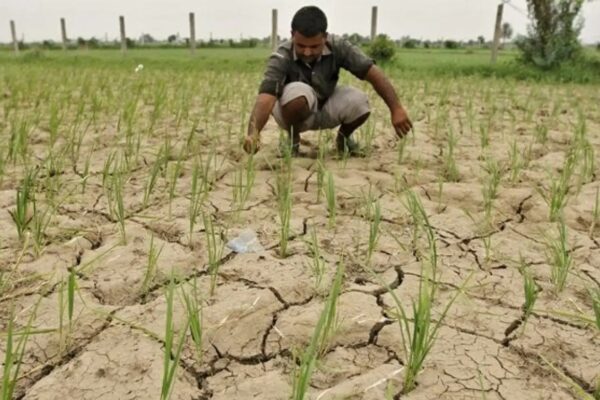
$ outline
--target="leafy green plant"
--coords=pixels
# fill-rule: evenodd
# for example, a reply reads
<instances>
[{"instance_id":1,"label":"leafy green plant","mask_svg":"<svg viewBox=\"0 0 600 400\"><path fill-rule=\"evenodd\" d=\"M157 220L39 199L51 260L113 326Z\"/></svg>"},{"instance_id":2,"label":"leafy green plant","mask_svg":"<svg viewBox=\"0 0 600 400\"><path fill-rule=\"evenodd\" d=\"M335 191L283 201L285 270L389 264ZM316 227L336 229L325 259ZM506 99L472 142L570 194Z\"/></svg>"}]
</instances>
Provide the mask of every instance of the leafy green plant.
<instances>
[{"instance_id":1,"label":"leafy green plant","mask_svg":"<svg viewBox=\"0 0 600 400\"><path fill-rule=\"evenodd\" d=\"M387 35L383 34L379 34L375 39L369 46L367 50L367 54L374 59L380 62L384 63L388 62L392 60L396 52L396 45Z\"/></svg>"},{"instance_id":2,"label":"leafy green plant","mask_svg":"<svg viewBox=\"0 0 600 400\"><path fill-rule=\"evenodd\" d=\"M315 327L308 348L304 351L300 361L300 367L293 369L293 381L291 398L295 400L305 400L310 381L318 360L320 356L324 354L335 328L338 299L341 291L345 267L344 269L343 258L338 264L335 277L333 282L326 302Z\"/></svg>"},{"instance_id":3,"label":"leafy green plant","mask_svg":"<svg viewBox=\"0 0 600 400\"><path fill-rule=\"evenodd\" d=\"M221 232L217 231L211 215L203 212L203 218L205 237L207 242L208 264L208 271L211 277L210 296L213 296L216 288L218 273L224 247L224 243L221 236Z\"/></svg>"},{"instance_id":4,"label":"leafy green plant","mask_svg":"<svg viewBox=\"0 0 600 400\"><path fill-rule=\"evenodd\" d=\"M163 373L160 400L165 400L169 399L174 386L175 375L179 364L183 348L185 335L189 326L189 320L187 317L184 326L181 330L175 344L175 329L173 321L173 302L175 286L174 279L172 275L166 291L166 305L167 303L166 316L163 364Z\"/></svg>"},{"instance_id":5,"label":"leafy green plant","mask_svg":"<svg viewBox=\"0 0 600 400\"><path fill-rule=\"evenodd\" d=\"M567 234L566 227L563 220L560 220L557 224L558 236L556 239L547 239L547 251L548 261L551 266L551 280L554 285L557 292L562 292L565 287L568 275L572 266L572 256L571 256L567 241Z\"/></svg>"},{"instance_id":6,"label":"leafy green plant","mask_svg":"<svg viewBox=\"0 0 600 400\"><path fill-rule=\"evenodd\" d=\"M330 229L335 226L336 216L336 199L335 186L334 179L332 174L329 170L326 174L326 185L325 192L327 204L328 217L328 221L329 221L328 225Z\"/></svg>"}]
</instances>

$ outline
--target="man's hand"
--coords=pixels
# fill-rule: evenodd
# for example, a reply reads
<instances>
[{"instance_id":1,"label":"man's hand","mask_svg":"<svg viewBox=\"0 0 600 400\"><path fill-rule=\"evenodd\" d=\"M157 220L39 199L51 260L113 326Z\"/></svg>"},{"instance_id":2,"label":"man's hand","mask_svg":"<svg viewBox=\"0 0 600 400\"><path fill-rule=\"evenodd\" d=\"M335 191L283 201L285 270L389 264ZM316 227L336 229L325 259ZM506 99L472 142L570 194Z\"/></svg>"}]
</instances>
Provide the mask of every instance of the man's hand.
<instances>
[{"instance_id":1,"label":"man's hand","mask_svg":"<svg viewBox=\"0 0 600 400\"><path fill-rule=\"evenodd\" d=\"M392 112L391 117L391 121L394 128L399 138L406 136L413 126L407 114L405 109L401 106L395 108Z\"/></svg>"},{"instance_id":2,"label":"man's hand","mask_svg":"<svg viewBox=\"0 0 600 400\"><path fill-rule=\"evenodd\" d=\"M244 142L243 147L245 151L249 154L255 154L260 148L260 135L258 134L253 134L246 136Z\"/></svg>"}]
</instances>

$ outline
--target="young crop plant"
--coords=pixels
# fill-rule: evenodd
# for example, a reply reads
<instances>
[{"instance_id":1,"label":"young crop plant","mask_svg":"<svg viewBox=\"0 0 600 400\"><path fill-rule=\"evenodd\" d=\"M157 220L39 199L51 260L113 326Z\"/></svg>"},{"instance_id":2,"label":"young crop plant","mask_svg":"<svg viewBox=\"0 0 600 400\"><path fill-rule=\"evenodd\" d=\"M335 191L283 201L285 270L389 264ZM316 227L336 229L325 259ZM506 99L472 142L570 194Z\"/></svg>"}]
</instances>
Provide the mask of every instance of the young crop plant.
<instances>
[{"instance_id":1,"label":"young crop plant","mask_svg":"<svg viewBox=\"0 0 600 400\"><path fill-rule=\"evenodd\" d=\"M500 166L496 160L490 157L486 162L486 168L488 173L482 190L484 206L485 219L490 227L492 224L492 215L493 203L497 196L498 187L500 182L501 176Z\"/></svg>"},{"instance_id":2,"label":"young crop plant","mask_svg":"<svg viewBox=\"0 0 600 400\"><path fill-rule=\"evenodd\" d=\"M292 176L290 167L283 165L281 170L277 176L277 196L278 208L280 227L279 256L283 258L288 257L288 245L292 208Z\"/></svg>"},{"instance_id":3,"label":"young crop plant","mask_svg":"<svg viewBox=\"0 0 600 400\"><path fill-rule=\"evenodd\" d=\"M222 237L222 232L216 230L211 214L203 213L203 219L205 236L207 243L208 269L211 279L210 292L210 296L213 296L216 288L219 269L224 248L224 243Z\"/></svg>"},{"instance_id":4,"label":"young crop plant","mask_svg":"<svg viewBox=\"0 0 600 400\"><path fill-rule=\"evenodd\" d=\"M421 275L418 294L412 301L412 319L407 313L395 292L377 275L371 269L370 271L376 278L388 291L392 297L394 304L394 312L399 325L404 353L406 357L404 365L404 378L403 393L408 393L416 387L416 378L426 358L434 344L440 327L450 308L469 280L470 275L456 293L446 305L436 321L433 317L433 306L436 300L438 285L438 257L435 233L429 223L427 215L418 196L410 190L407 196L411 209L416 215L412 219L421 221L419 224L423 229L427 237L428 247L427 256L421 260Z\"/></svg>"},{"instance_id":5,"label":"young crop plant","mask_svg":"<svg viewBox=\"0 0 600 400\"><path fill-rule=\"evenodd\" d=\"M444 156L443 161L443 165L442 169L444 178L450 182L458 182L460 179L460 175L456 163L454 152L455 148L458 143L458 138L450 127L447 137L447 147Z\"/></svg>"},{"instance_id":6,"label":"young crop plant","mask_svg":"<svg viewBox=\"0 0 600 400\"><path fill-rule=\"evenodd\" d=\"M1 396L0 400L12 400L17 397L14 396L15 388L19 378L20 369L23 361L28 340L33 333L33 325L42 296L41 295L35 304L29 316L28 321L24 328L19 332L15 332L14 319L15 319L14 304L10 308L4 353L2 379L0 383L0 392Z\"/></svg>"},{"instance_id":7,"label":"young crop plant","mask_svg":"<svg viewBox=\"0 0 600 400\"><path fill-rule=\"evenodd\" d=\"M182 288L182 294L187 315L189 322L189 326L192 339L196 353L197 361L202 363L203 353L202 347L203 339L203 329L202 304L199 300L199 296L196 277L194 278L191 284L191 288L187 291Z\"/></svg>"},{"instance_id":8,"label":"young crop plant","mask_svg":"<svg viewBox=\"0 0 600 400\"><path fill-rule=\"evenodd\" d=\"M551 181L549 191L548 193L540 192L549 207L549 218L550 222L555 222L561 218L563 210L568 200L569 184L575 164L575 159L574 155L571 151L565 159L562 172L558 177L554 176L550 177Z\"/></svg>"},{"instance_id":9,"label":"young crop plant","mask_svg":"<svg viewBox=\"0 0 600 400\"><path fill-rule=\"evenodd\" d=\"M156 275L158 264L158 260L163 249L164 245L157 249L154 243L154 235L152 235L149 246L148 253L146 268L142 284L142 288L141 292L143 296L147 294L150 288L150 286Z\"/></svg>"},{"instance_id":10,"label":"young crop plant","mask_svg":"<svg viewBox=\"0 0 600 400\"><path fill-rule=\"evenodd\" d=\"M311 380L312 375L319 359L325 352L332 338L337 320L337 306L339 297L343 283L344 271L343 257L338 264L335 277L324 307L320 315L314 330L308 347L303 353L300 360L300 366L293 369L293 381L291 399L296 400L304 400Z\"/></svg>"},{"instance_id":11,"label":"young crop plant","mask_svg":"<svg viewBox=\"0 0 600 400\"><path fill-rule=\"evenodd\" d=\"M233 205L237 214L241 211L249 198L254 185L256 172L255 168L253 155L249 155L247 158L246 163L239 166L234 173L233 178L233 186L232 184L233 192Z\"/></svg>"},{"instance_id":12,"label":"young crop plant","mask_svg":"<svg viewBox=\"0 0 600 400\"><path fill-rule=\"evenodd\" d=\"M571 269L573 260L569 248L567 241L567 231L563 220L562 219L557 223L558 237L554 239L548 239L547 244L547 253L548 261L551 267L551 280L555 287L557 293L562 292L565 288L567 279Z\"/></svg>"},{"instance_id":13,"label":"young crop plant","mask_svg":"<svg viewBox=\"0 0 600 400\"><path fill-rule=\"evenodd\" d=\"M310 241L307 241L310 250L312 263L310 265L315 282L315 290L318 291L320 290L324 275L326 271L326 262L322 257L320 252L319 243L317 236L316 228L313 226L310 237Z\"/></svg>"},{"instance_id":14,"label":"young crop plant","mask_svg":"<svg viewBox=\"0 0 600 400\"><path fill-rule=\"evenodd\" d=\"M594 206L592 212L592 219L589 232L589 235L592 239L594 236L594 232L596 227L599 226L600 222L600 187L599 185L596 189L596 193L595 197Z\"/></svg>"},{"instance_id":15,"label":"young crop plant","mask_svg":"<svg viewBox=\"0 0 600 400\"><path fill-rule=\"evenodd\" d=\"M375 201L374 203L370 203L370 224L366 263L370 268L371 264L372 256L374 252L378 242L380 234L381 214L381 210L379 201Z\"/></svg>"},{"instance_id":16,"label":"young crop plant","mask_svg":"<svg viewBox=\"0 0 600 400\"><path fill-rule=\"evenodd\" d=\"M538 296L538 287L532 274L529 265L521 258L519 270L523 278L523 286L524 296L525 300L523 306L523 314L522 318L523 324L523 331L528 320L530 315L531 315Z\"/></svg>"},{"instance_id":17,"label":"young crop plant","mask_svg":"<svg viewBox=\"0 0 600 400\"><path fill-rule=\"evenodd\" d=\"M326 174L326 185L325 192L327 204L328 218L328 225L331 230L335 226L336 218L336 199L335 186L334 179L332 174L329 170Z\"/></svg>"},{"instance_id":18,"label":"young crop plant","mask_svg":"<svg viewBox=\"0 0 600 400\"><path fill-rule=\"evenodd\" d=\"M169 400L174 386L176 373L183 348L185 335L189 327L190 321L187 317L175 344L175 329L173 321L173 305L175 286L174 278L172 274L166 292L166 305L167 303L164 345L163 368L163 373L160 400Z\"/></svg>"},{"instance_id":19,"label":"young crop plant","mask_svg":"<svg viewBox=\"0 0 600 400\"><path fill-rule=\"evenodd\" d=\"M155 161L152 165L149 175L146 182L142 204L142 207L145 209L148 205L149 200L152 193L156 185L157 180L162 166L163 161L162 158L163 158L162 147L156 157Z\"/></svg>"},{"instance_id":20,"label":"young crop plant","mask_svg":"<svg viewBox=\"0 0 600 400\"><path fill-rule=\"evenodd\" d=\"M23 241L24 235L32 220L32 215L35 202L35 185L37 173L33 170L26 171L26 173L16 193L16 205L14 210L11 215L16 227L19 240Z\"/></svg>"}]
</instances>

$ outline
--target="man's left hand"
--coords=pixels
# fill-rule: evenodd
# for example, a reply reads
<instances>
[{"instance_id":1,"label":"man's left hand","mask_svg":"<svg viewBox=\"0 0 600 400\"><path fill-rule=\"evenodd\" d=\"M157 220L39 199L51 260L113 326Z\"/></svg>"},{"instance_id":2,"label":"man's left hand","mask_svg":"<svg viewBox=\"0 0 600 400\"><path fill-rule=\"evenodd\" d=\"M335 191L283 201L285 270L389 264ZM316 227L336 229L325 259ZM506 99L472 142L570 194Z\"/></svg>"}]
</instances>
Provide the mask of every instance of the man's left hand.
<instances>
[{"instance_id":1,"label":"man's left hand","mask_svg":"<svg viewBox=\"0 0 600 400\"><path fill-rule=\"evenodd\" d=\"M413 127L412 123L409 118L405 109L400 106L392 111L391 120L392 118L392 125L393 125L397 135L401 138L407 135L412 128Z\"/></svg>"}]
</instances>

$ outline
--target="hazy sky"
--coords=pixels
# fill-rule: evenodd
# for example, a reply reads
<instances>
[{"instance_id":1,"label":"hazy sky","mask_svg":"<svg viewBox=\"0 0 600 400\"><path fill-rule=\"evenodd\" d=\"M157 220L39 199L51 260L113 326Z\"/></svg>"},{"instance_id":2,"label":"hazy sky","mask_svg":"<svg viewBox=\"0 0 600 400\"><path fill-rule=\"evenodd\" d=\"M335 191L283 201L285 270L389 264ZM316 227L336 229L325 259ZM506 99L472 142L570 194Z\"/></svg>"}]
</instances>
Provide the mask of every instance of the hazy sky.
<instances>
[{"instance_id":1,"label":"hazy sky","mask_svg":"<svg viewBox=\"0 0 600 400\"><path fill-rule=\"evenodd\" d=\"M284 37L288 37L291 17L298 8L304 5L313 4L323 9L328 16L330 32L370 34L370 9L375 4L379 7L378 33L385 33L396 39L406 35L424 39L475 39L479 34L491 40L498 0L373 0L369 1L327 0L316 0L311 2L292 0L256 0L252 1L230 0L43 0L0 0L0 42L10 42L9 20L15 20L18 38L24 37L26 41L49 39L60 40L59 18L64 17L67 21L67 34L69 38L83 37L114 38L119 36L118 15L125 15L127 36L137 38L143 33L149 33L156 38L165 38L169 35L178 32L184 37L189 35L188 13L193 11L196 15L196 34L198 39L209 39L211 32L214 38L264 37L271 35L271 9L277 8L279 13L278 33ZM584 42L593 43L600 42L600 1L585 3L583 10L585 25L581 36ZM526 0L511 0L513 6L504 6L504 21L511 23L516 33L525 33L527 24L526 9Z\"/></svg>"}]
</instances>

